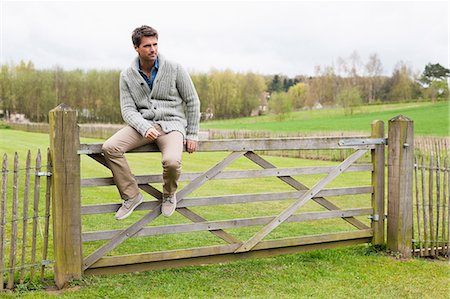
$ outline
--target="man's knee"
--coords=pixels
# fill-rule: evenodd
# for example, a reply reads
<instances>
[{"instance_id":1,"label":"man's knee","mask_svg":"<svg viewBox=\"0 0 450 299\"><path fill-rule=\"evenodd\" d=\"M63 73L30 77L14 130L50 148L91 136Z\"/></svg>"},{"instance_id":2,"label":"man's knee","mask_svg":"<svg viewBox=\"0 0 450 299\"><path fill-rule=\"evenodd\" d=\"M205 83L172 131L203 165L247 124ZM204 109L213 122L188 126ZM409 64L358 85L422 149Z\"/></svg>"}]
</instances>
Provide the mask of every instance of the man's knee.
<instances>
[{"instance_id":1,"label":"man's knee","mask_svg":"<svg viewBox=\"0 0 450 299\"><path fill-rule=\"evenodd\" d=\"M174 159L167 159L162 161L163 167L166 171L176 171L174 172L180 171L181 167L181 161Z\"/></svg>"},{"instance_id":2,"label":"man's knee","mask_svg":"<svg viewBox=\"0 0 450 299\"><path fill-rule=\"evenodd\" d=\"M116 146L108 140L104 142L102 146L102 152L107 156L115 156L124 154L122 153L121 153L117 146Z\"/></svg>"}]
</instances>

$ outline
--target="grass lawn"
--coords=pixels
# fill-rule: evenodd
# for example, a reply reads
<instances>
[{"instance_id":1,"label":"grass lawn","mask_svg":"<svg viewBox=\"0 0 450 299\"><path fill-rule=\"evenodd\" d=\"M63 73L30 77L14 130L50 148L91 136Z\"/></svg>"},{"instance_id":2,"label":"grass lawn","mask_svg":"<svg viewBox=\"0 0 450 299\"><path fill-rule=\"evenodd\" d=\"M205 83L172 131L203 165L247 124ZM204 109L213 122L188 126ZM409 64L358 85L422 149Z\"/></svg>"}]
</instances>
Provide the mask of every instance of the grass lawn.
<instances>
[{"instance_id":1,"label":"grass lawn","mask_svg":"<svg viewBox=\"0 0 450 299\"><path fill-rule=\"evenodd\" d=\"M72 283L72 288L54 296L69 298L288 298L326 298L330 297L345 298L371 298L375 296L383 298L414 298L419 297L446 298L450 290L450 268L447 261L418 259L403 261L382 252L377 252L368 244L345 248L317 251L256 260L246 260L225 264L191 267L106 276L88 276ZM207 232L134 238L117 247L111 254L126 254L220 244L224 243ZM232 194L294 191L274 177L255 180L228 180L212 181L193 193L191 197ZM291 201L282 201L192 208L208 220L216 220L273 215L283 210ZM34 155L38 148L45 149L48 145L48 135L9 130L0 130L1 150L11 157L15 150L24 158L27 149L31 149ZM339 218L281 225L270 238L352 230L351 226ZM83 216L83 231L116 229L123 228L142 217L144 212L138 211L124 221L115 221L112 213L92 216ZM161 173L161 167L159 153L151 154L128 154L129 162L135 174ZM183 171L188 172L204 171L214 165L227 155L226 153L197 153L184 158ZM82 188L82 204L119 202L118 192L114 187ZM345 173L326 187L365 186L370 184L370 173ZM278 157L264 157L279 167L336 165L337 162L304 160ZM328 198L343 208L370 207L370 194ZM82 157L82 177L110 176L109 171L93 162L87 157ZM38 290L12 294L2 294L5 298L18 296L26 298L44 298L50 296L48 292ZM160 217L150 225L165 225L175 223L189 223L185 218L176 214L168 219ZM258 169L256 165L241 157L226 169ZM258 226L227 231L241 239L252 237ZM300 181L308 186L314 185L323 175L295 176ZM87 242L83 247L85 256L96 249L103 241ZM317 211L321 209L315 203L307 203L301 211ZM93 139L83 139L82 142L100 142ZM24 290L33 286L18 286L18 290ZM361 221L369 223L367 217L361 217Z\"/></svg>"},{"instance_id":2,"label":"grass lawn","mask_svg":"<svg viewBox=\"0 0 450 299\"><path fill-rule=\"evenodd\" d=\"M414 121L414 130L416 135L445 136L449 136L449 123L450 101L434 103L427 102L421 103L411 103L376 105L364 106L357 108L353 115L345 115L343 109L329 109L293 112L281 118L275 115L271 115L225 120L210 121L201 123L201 129L251 130L280 132L297 132L308 133L334 131L354 131L370 133L370 125L373 120L383 120L387 129L388 120L400 114L407 116Z\"/></svg>"}]
</instances>

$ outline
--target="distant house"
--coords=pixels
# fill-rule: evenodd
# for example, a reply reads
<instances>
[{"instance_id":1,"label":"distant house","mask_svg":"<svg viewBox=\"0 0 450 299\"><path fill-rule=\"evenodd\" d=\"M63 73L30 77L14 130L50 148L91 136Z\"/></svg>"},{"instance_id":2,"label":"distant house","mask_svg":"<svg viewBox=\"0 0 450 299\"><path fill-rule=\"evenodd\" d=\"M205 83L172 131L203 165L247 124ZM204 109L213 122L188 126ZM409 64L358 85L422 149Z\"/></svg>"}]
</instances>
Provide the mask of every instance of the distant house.
<instances>
[{"instance_id":1,"label":"distant house","mask_svg":"<svg viewBox=\"0 0 450 299\"><path fill-rule=\"evenodd\" d=\"M266 92L261 93L260 98L259 96L260 102L258 108L253 109L251 113L251 116L256 116L261 115L267 113L268 109L268 101L270 98L270 93L265 91Z\"/></svg>"},{"instance_id":2,"label":"distant house","mask_svg":"<svg viewBox=\"0 0 450 299\"><path fill-rule=\"evenodd\" d=\"M313 105L312 109L314 110L318 110L323 109L323 105L319 102L317 102Z\"/></svg>"},{"instance_id":3,"label":"distant house","mask_svg":"<svg viewBox=\"0 0 450 299\"><path fill-rule=\"evenodd\" d=\"M13 112L9 114L9 117L5 117L5 119L7 122L16 123L29 123L30 121L26 118L25 114L23 114L19 113Z\"/></svg>"}]
</instances>

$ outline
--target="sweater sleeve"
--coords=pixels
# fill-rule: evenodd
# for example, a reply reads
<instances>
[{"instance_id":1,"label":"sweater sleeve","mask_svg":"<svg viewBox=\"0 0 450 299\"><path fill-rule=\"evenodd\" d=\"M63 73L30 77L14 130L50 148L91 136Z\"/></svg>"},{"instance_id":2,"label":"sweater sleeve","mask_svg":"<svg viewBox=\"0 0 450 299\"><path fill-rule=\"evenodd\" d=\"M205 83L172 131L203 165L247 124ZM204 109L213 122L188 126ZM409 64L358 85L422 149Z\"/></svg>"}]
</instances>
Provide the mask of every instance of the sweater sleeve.
<instances>
[{"instance_id":1,"label":"sweater sleeve","mask_svg":"<svg viewBox=\"0 0 450 299\"><path fill-rule=\"evenodd\" d=\"M188 73L182 66L178 65L177 76L176 82L178 91L181 97L186 105L186 118L187 122L186 135L186 139L198 141L198 137L200 114L200 103L199 98L193 83Z\"/></svg>"},{"instance_id":2,"label":"sweater sleeve","mask_svg":"<svg viewBox=\"0 0 450 299\"><path fill-rule=\"evenodd\" d=\"M125 79L126 74L123 71L120 76L120 104L122 116L125 122L139 132L143 137L148 130L151 126L150 122L146 121L138 110L135 102L131 94L129 85Z\"/></svg>"}]
</instances>

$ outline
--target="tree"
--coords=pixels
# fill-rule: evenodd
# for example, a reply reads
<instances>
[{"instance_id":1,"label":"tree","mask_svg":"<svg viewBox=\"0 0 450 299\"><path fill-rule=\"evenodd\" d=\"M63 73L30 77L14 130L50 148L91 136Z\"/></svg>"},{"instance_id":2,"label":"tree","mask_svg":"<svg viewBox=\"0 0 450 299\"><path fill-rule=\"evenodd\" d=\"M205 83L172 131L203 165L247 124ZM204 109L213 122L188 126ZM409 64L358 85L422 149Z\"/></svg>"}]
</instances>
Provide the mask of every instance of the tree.
<instances>
[{"instance_id":1,"label":"tree","mask_svg":"<svg viewBox=\"0 0 450 299\"><path fill-rule=\"evenodd\" d=\"M270 111L276 114L278 119L281 120L285 119L285 118L292 110L292 101L288 94L285 92L274 92L276 93L272 93L269 103L269 107Z\"/></svg>"},{"instance_id":2,"label":"tree","mask_svg":"<svg viewBox=\"0 0 450 299\"><path fill-rule=\"evenodd\" d=\"M369 60L366 64L365 68L367 76L366 80L367 84L367 92L368 102L371 103L376 99L380 89L381 85L381 77L383 70L382 64L380 59L376 53L370 55Z\"/></svg>"},{"instance_id":3,"label":"tree","mask_svg":"<svg viewBox=\"0 0 450 299\"><path fill-rule=\"evenodd\" d=\"M389 94L389 100L401 101L402 100L409 100L413 98L415 94L415 89L412 70L410 66L404 62L400 61L396 65L391 78L391 88Z\"/></svg>"},{"instance_id":4,"label":"tree","mask_svg":"<svg viewBox=\"0 0 450 299\"><path fill-rule=\"evenodd\" d=\"M351 116L353 113L353 109L358 106L362 105L362 100L360 92L358 88L356 87L344 87L344 88L340 90L337 96L337 103L343 107L346 115L350 114Z\"/></svg>"},{"instance_id":5,"label":"tree","mask_svg":"<svg viewBox=\"0 0 450 299\"><path fill-rule=\"evenodd\" d=\"M430 84L432 82L437 80L439 81L446 80L446 78L450 77L450 70L442 66L438 63L434 64L428 63L425 67L425 69L421 76L420 81L426 84Z\"/></svg>"},{"instance_id":6,"label":"tree","mask_svg":"<svg viewBox=\"0 0 450 299\"><path fill-rule=\"evenodd\" d=\"M425 69L421 76L419 80L424 88L423 94L434 102L435 102L437 98L448 98L449 94L449 90L448 85L446 79L450 77L450 70L442 66L439 63L433 64L430 63L425 66Z\"/></svg>"},{"instance_id":7,"label":"tree","mask_svg":"<svg viewBox=\"0 0 450 299\"><path fill-rule=\"evenodd\" d=\"M288 93L292 100L293 108L295 109L299 109L306 105L306 101L307 85L304 83L297 83L289 88Z\"/></svg>"}]
</instances>

